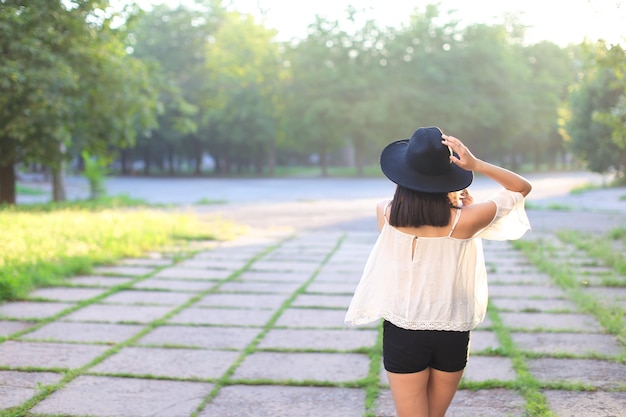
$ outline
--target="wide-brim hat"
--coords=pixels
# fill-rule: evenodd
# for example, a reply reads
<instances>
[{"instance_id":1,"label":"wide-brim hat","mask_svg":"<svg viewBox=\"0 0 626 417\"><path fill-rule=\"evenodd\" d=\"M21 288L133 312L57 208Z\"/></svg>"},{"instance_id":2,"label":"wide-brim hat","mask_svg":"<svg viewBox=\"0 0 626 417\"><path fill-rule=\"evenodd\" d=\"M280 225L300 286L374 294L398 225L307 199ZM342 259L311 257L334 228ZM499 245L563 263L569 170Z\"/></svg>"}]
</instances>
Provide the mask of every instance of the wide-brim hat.
<instances>
[{"instance_id":1,"label":"wide-brim hat","mask_svg":"<svg viewBox=\"0 0 626 417\"><path fill-rule=\"evenodd\" d=\"M410 139L404 139L395 141L386 146L383 150L380 157L380 165L385 176L398 185L417 191L431 193L439 193L459 191L468 187L473 182L473 172L462 169L450 161L451 154L457 156L450 147L442 144L442 131L436 127L420 127L414 133Z\"/></svg>"}]
</instances>

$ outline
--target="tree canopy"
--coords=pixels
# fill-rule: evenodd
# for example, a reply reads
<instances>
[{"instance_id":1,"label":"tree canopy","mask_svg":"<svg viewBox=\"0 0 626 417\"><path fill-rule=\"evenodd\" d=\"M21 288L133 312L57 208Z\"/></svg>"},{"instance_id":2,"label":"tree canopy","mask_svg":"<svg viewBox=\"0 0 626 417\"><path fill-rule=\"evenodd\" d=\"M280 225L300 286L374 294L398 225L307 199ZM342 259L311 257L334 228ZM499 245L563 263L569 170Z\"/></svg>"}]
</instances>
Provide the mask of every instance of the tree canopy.
<instances>
[{"instance_id":1,"label":"tree canopy","mask_svg":"<svg viewBox=\"0 0 626 417\"><path fill-rule=\"evenodd\" d=\"M599 43L561 47L547 41L531 44L524 40L524 25L512 17L497 24L462 25L434 4L416 9L405 23L392 28L364 18L359 10L350 6L343 16L332 19L315 17L304 38L282 41L264 23L225 6L220 0L199 0L172 7L162 4L145 11L132 5L115 13L107 1L0 0L0 191L0 202L15 202L15 167L35 162L59 170L63 163L84 153L111 161L119 160L121 174L138 170L135 163L141 161L143 173L194 173L271 175L277 165L317 164L324 176L331 165L352 165L361 175L367 166L375 164L381 147L393 140L409 137L417 126L435 125L464 139L480 156L515 167L556 168L569 152L593 170L623 174L626 164L626 57L622 46Z\"/></svg>"}]
</instances>

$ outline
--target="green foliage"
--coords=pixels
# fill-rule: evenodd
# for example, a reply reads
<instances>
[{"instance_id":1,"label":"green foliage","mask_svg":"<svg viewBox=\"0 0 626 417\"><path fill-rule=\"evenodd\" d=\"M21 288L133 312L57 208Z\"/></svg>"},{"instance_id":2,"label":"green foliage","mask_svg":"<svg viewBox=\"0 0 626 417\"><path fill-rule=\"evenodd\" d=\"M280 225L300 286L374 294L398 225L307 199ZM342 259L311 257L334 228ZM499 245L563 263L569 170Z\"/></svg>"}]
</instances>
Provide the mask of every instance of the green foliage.
<instances>
[{"instance_id":1,"label":"green foliage","mask_svg":"<svg viewBox=\"0 0 626 417\"><path fill-rule=\"evenodd\" d=\"M153 124L156 110L151 89L144 64L127 55L119 36L120 30L112 30L111 23L117 16L112 14L107 1L84 0L78 5L61 1L47 1L39 0L27 2L7 0L2 2L0 14L0 50L3 58L0 63L0 167L11 166L20 162L39 162L58 169L66 157L65 150L74 145L95 155L107 154L112 146L131 143L137 131Z\"/></svg>"},{"instance_id":2,"label":"green foliage","mask_svg":"<svg viewBox=\"0 0 626 417\"><path fill-rule=\"evenodd\" d=\"M566 126L570 141L569 146L570 150L587 165L590 170L602 173L611 171L616 173L618 178L622 177L626 168L626 136L624 128L624 99L626 91L623 80L623 68L626 63L626 55L620 46L607 47L602 41L595 45L584 45L583 56L586 65L584 76L572 91L569 101L570 113Z\"/></svg>"},{"instance_id":3,"label":"green foliage","mask_svg":"<svg viewBox=\"0 0 626 417\"><path fill-rule=\"evenodd\" d=\"M334 165L351 165L360 176L376 161L381 147L392 140L408 137L417 126L436 125L465 139L477 156L513 167L554 167L569 150L593 170L622 172L626 162L624 51L620 46L591 45L563 48L546 41L529 45L524 39L524 23L509 17L498 23L461 26L451 13L432 3L415 10L405 23L390 28L364 18L362 11L350 6L341 18L314 18L305 38L279 43L274 30L223 5L220 0L198 0L176 5L159 4L146 11L132 5L117 14L106 1L61 2L4 0L0 21L0 80L0 172L18 162L38 162L58 168L65 159L84 150L99 159L119 150L123 173L130 173L133 160L142 159L146 175L156 171L203 173L203 155L210 151L218 174L274 174L276 164L294 165L313 158L326 176Z\"/></svg>"},{"instance_id":4,"label":"green foliage","mask_svg":"<svg viewBox=\"0 0 626 417\"><path fill-rule=\"evenodd\" d=\"M123 194L115 196L102 196L96 199L80 200L57 202L39 203L16 206L14 205L6 205L0 204L0 212L4 211L17 212L48 212L66 209L73 210L78 210L101 211L107 209L113 209L135 207L155 207L155 204L150 205L143 200L131 198L127 195Z\"/></svg>"},{"instance_id":5,"label":"green foliage","mask_svg":"<svg viewBox=\"0 0 626 417\"><path fill-rule=\"evenodd\" d=\"M104 184L104 180L107 172L106 165L100 160L91 157L87 151L83 151L81 154L85 165L83 174L87 179L89 183L90 193L90 199L98 199L106 194L106 190Z\"/></svg>"}]
</instances>

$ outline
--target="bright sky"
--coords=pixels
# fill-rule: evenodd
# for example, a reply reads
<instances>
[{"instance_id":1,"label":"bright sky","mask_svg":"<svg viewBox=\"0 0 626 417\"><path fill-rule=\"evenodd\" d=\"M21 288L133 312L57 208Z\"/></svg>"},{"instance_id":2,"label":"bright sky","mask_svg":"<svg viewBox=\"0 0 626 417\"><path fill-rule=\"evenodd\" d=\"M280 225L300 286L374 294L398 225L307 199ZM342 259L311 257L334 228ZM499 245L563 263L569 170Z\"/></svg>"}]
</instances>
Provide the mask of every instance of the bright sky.
<instances>
[{"instance_id":1,"label":"bright sky","mask_svg":"<svg viewBox=\"0 0 626 417\"><path fill-rule=\"evenodd\" d=\"M578 43L587 38L594 41L601 38L611 43L626 43L626 0L439 0L440 10L457 10L456 17L463 22L483 22L487 23L500 22L504 12L519 12L523 23L527 25L527 40L532 43L546 39L563 46L569 43ZM415 7L423 11L426 5L435 1L418 0L311 0L307 1L293 0L230 0L237 10L258 15L259 8L266 10L266 22L268 26L278 29L280 38L285 40L294 37L306 36L306 28L317 14L332 18L345 16L344 10L350 3L359 8L372 8L372 14L380 24L394 26L407 21L408 16Z\"/></svg>"}]
</instances>

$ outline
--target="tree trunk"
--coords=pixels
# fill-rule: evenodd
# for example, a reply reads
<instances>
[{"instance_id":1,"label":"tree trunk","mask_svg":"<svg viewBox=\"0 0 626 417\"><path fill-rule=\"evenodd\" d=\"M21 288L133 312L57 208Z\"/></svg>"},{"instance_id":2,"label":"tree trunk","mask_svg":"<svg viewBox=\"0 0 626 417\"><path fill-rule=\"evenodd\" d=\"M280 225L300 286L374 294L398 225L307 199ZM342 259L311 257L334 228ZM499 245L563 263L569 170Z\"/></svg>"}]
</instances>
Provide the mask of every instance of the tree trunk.
<instances>
[{"instance_id":1,"label":"tree trunk","mask_svg":"<svg viewBox=\"0 0 626 417\"><path fill-rule=\"evenodd\" d=\"M360 134L358 134L352 142L354 153L356 169L357 169L357 176L362 177L364 173L365 157L365 148L364 144L365 138Z\"/></svg>"},{"instance_id":2,"label":"tree trunk","mask_svg":"<svg viewBox=\"0 0 626 417\"><path fill-rule=\"evenodd\" d=\"M128 149L122 149L120 153L121 173L123 175L128 175L129 173L129 166L128 162L130 150Z\"/></svg>"},{"instance_id":3,"label":"tree trunk","mask_svg":"<svg viewBox=\"0 0 626 417\"><path fill-rule=\"evenodd\" d=\"M166 149L167 155L166 155L168 162L168 169L170 177L175 175L175 171L174 150L174 146L170 144L169 143L166 147Z\"/></svg>"},{"instance_id":4,"label":"tree trunk","mask_svg":"<svg viewBox=\"0 0 626 417\"><path fill-rule=\"evenodd\" d=\"M328 167L329 163L328 159L328 153L324 150L323 149L320 153L320 165L322 172L322 177L327 177L328 175Z\"/></svg>"},{"instance_id":5,"label":"tree trunk","mask_svg":"<svg viewBox=\"0 0 626 417\"><path fill-rule=\"evenodd\" d=\"M193 138L194 144L194 148L195 152L194 159L195 164L194 171L194 175L201 175L202 171L202 163L203 155L202 142L199 137L195 137Z\"/></svg>"},{"instance_id":6,"label":"tree trunk","mask_svg":"<svg viewBox=\"0 0 626 417\"><path fill-rule=\"evenodd\" d=\"M15 167L13 163L8 163L5 165L0 165L0 204L16 204L16 178Z\"/></svg>"},{"instance_id":7,"label":"tree trunk","mask_svg":"<svg viewBox=\"0 0 626 417\"><path fill-rule=\"evenodd\" d=\"M62 161L57 168L52 168L52 175L53 197L53 201L57 202L66 201L66 194L64 176L65 167L65 163L66 162Z\"/></svg>"},{"instance_id":8,"label":"tree trunk","mask_svg":"<svg viewBox=\"0 0 626 417\"><path fill-rule=\"evenodd\" d=\"M272 141L267 148L267 158L268 174L270 175L274 175L276 166L276 151L274 142Z\"/></svg>"},{"instance_id":9,"label":"tree trunk","mask_svg":"<svg viewBox=\"0 0 626 417\"><path fill-rule=\"evenodd\" d=\"M144 150L144 175L147 175L146 176L150 174L151 162L151 152L150 145L146 143Z\"/></svg>"}]
</instances>

